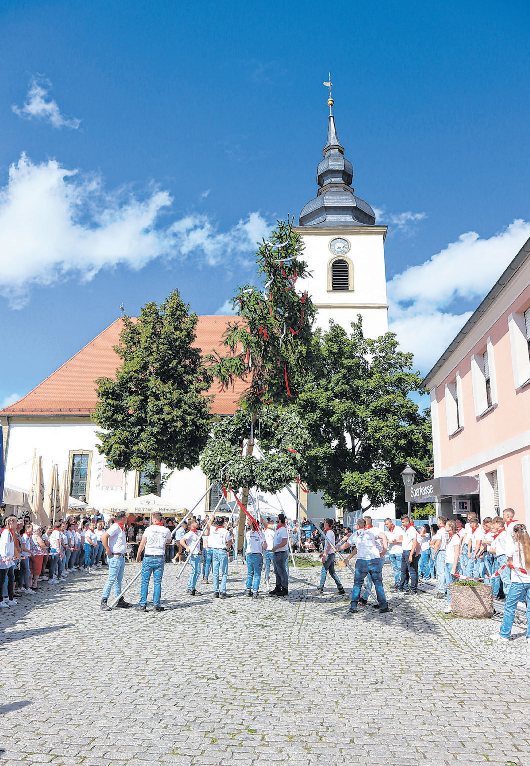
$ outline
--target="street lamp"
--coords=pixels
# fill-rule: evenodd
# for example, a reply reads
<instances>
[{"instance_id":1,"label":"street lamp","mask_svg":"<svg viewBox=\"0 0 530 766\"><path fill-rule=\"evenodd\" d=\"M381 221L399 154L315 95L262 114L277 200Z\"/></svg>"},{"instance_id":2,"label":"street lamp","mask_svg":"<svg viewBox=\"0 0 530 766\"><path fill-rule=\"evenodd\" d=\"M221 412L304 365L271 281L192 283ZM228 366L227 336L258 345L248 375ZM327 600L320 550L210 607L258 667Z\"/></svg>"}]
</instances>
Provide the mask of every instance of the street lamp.
<instances>
[{"instance_id":1,"label":"street lamp","mask_svg":"<svg viewBox=\"0 0 530 766\"><path fill-rule=\"evenodd\" d=\"M407 463L406 467L401 473L402 478L405 488L409 488L413 485L416 473ZM408 509L408 514L410 518L411 512L411 505L410 500L407 501Z\"/></svg>"}]
</instances>

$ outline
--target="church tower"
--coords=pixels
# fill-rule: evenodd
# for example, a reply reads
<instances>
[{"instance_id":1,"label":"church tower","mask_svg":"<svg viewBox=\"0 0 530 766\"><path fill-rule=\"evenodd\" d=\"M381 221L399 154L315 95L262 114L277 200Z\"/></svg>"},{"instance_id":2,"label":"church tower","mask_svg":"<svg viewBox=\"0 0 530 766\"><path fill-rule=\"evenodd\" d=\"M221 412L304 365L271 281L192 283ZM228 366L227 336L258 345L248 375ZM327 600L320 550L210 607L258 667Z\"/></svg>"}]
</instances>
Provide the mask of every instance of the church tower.
<instances>
[{"instance_id":1,"label":"church tower","mask_svg":"<svg viewBox=\"0 0 530 766\"><path fill-rule=\"evenodd\" d=\"M344 157L344 149L338 138L332 109L334 102L331 96L331 80L327 85L330 91L328 102L329 110L327 142L323 150L323 158L317 168L318 193L316 198L307 203L301 212L298 226L295 230L301 234L305 245L303 257L313 275L297 284L310 294L318 311L316 325L326 330L331 319L348 331L360 313L363 318L363 326L366 337L374 338L388 331L384 244L388 227L375 225L375 213L366 202L354 195L352 164Z\"/></svg>"}]
</instances>

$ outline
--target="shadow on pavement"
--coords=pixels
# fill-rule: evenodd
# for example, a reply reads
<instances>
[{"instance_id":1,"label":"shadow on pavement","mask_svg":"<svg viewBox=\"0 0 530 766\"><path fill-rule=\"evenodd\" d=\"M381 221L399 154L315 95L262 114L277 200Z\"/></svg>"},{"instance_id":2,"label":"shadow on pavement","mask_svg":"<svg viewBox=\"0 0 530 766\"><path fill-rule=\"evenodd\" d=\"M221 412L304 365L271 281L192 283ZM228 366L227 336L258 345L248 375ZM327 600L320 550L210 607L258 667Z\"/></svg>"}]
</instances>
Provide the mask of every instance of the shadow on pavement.
<instances>
[{"instance_id":1,"label":"shadow on pavement","mask_svg":"<svg viewBox=\"0 0 530 766\"><path fill-rule=\"evenodd\" d=\"M19 700L21 701L16 701L8 704L0 705L0 715L10 712L16 711L34 703L30 700Z\"/></svg>"},{"instance_id":2,"label":"shadow on pavement","mask_svg":"<svg viewBox=\"0 0 530 766\"><path fill-rule=\"evenodd\" d=\"M14 631L2 634L2 642L5 646L0 647L0 649L6 648L7 645L15 641L29 638L37 636L41 636L60 630L71 627L72 623L64 624L64 625L22 630L23 631Z\"/></svg>"}]
</instances>

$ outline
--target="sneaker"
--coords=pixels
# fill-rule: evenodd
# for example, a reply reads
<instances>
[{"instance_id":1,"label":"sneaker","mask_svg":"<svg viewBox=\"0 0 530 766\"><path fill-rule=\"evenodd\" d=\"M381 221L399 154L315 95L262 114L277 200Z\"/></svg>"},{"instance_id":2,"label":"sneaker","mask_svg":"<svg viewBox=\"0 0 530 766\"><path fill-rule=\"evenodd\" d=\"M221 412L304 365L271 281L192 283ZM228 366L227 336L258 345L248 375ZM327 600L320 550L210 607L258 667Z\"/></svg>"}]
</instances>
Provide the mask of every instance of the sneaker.
<instances>
[{"instance_id":1,"label":"sneaker","mask_svg":"<svg viewBox=\"0 0 530 766\"><path fill-rule=\"evenodd\" d=\"M348 613L357 613L358 611L357 607L353 607L353 606L349 608Z\"/></svg>"},{"instance_id":2,"label":"sneaker","mask_svg":"<svg viewBox=\"0 0 530 766\"><path fill-rule=\"evenodd\" d=\"M364 598L360 598L358 603L364 606L368 603L368 600Z\"/></svg>"},{"instance_id":3,"label":"sneaker","mask_svg":"<svg viewBox=\"0 0 530 766\"><path fill-rule=\"evenodd\" d=\"M202 580L202 582L207 584L208 582L208 578L203 577Z\"/></svg>"},{"instance_id":4,"label":"sneaker","mask_svg":"<svg viewBox=\"0 0 530 766\"><path fill-rule=\"evenodd\" d=\"M0 600L0 608L8 608L9 605L7 601L2 600L1 602Z\"/></svg>"},{"instance_id":5,"label":"sneaker","mask_svg":"<svg viewBox=\"0 0 530 766\"><path fill-rule=\"evenodd\" d=\"M323 594L324 589L320 587L317 587L316 590L317 593Z\"/></svg>"},{"instance_id":6,"label":"sneaker","mask_svg":"<svg viewBox=\"0 0 530 766\"><path fill-rule=\"evenodd\" d=\"M387 606L388 607L383 607L379 609L379 612L380 614L385 613L392 612L392 610L391 608Z\"/></svg>"},{"instance_id":7,"label":"sneaker","mask_svg":"<svg viewBox=\"0 0 530 766\"><path fill-rule=\"evenodd\" d=\"M219 597L222 599L226 599L228 597L226 592L220 592Z\"/></svg>"},{"instance_id":8,"label":"sneaker","mask_svg":"<svg viewBox=\"0 0 530 766\"><path fill-rule=\"evenodd\" d=\"M101 568L102 565L99 563L95 566L98 568Z\"/></svg>"},{"instance_id":9,"label":"sneaker","mask_svg":"<svg viewBox=\"0 0 530 766\"><path fill-rule=\"evenodd\" d=\"M135 608L136 611L142 612L146 612L146 605L144 605L138 604Z\"/></svg>"},{"instance_id":10,"label":"sneaker","mask_svg":"<svg viewBox=\"0 0 530 766\"><path fill-rule=\"evenodd\" d=\"M345 595L345 591L344 588L338 590L338 595Z\"/></svg>"},{"instance_id":11,"label":"sneaker","mask_svg":"<svg viewBox=\"0 0 530 766\"><path fill-rule=\"evenodd\" d=\"M49 581L50 584L54 584L54 585L59 583L59 582L58 578L54 577L52 577Z\"/></svg>"},{"instance_id":12,"label":"sneaker","mask_svg":"<svg viewBox=\"0 0 530 766\"><path fill-rule=\"evenodd\" d=\"M446 598L446 593L444 592L438 592L435 594L435 598L439 599L443 599Z\"/></svg>"},{"instance_id":13,"label":"sneaker","mask_svg":"<svg viewBox=\"0 0 530 766\"><path fill-rule=\"evenodd\" d=\"M22 587L21 587L17 590L19 590L19 593L25 593L27 592L26 588Z\"/></svg>"},{"instance_id":14,"label":"sneaker","mask_svg":"<svg viewBox=\"0 0 530 766\"><path fill-rule=\"evenodd\" d=\"M494 641L508 642L511 639L502 636L498 633L497 633L490 635L489 638Z\"/></svg>"},{"instance_id":15,"label":"sneaker","mask_svg":"<svg viewBox=\"0 0 530 766\"><path fill-rule=\"evenodd\" d=\"M252 598L255 599L259 599L259 595L258 592L253 592L252 594ZM530 642L530 639L529 640Z\"/></svg>"},{"instance_id":16,"label":"sneaker","mask_svg":"<svg viewBox=\"0 0 530 766\"><path fill-rule=\"evenodd\" d=\"M154 606L154 607L153 611L158 612L160 612L165 611L165 607L159 606Z\"/></svg>"},{"instance_id":17,"label":"sneaker","mask_svg":"<svg viewBox=\"0 0 530 766\"><path fill-rule=\"evenodd\" d=\"M451 613L452 611L451 607L452 606L448 605L444 608L444 613L447 614Z\"/></svg>"},{"instance_id":18,"label":"sneaker","mask_svg":"<svg viewBox=\"0 0 530 766\"><path fill-rule=\"evenodd\" d=\"M100 609L103 611L110 611L111 609L107 602L107 598L102 598L101 600Z\"/></svg>"},{"instance_id":19,"label":"sneaker","mask_svg":"<svg viewBox=\"0 0 530 766\"><path fill-rule=\"evenodd\" d=\"M26 590L26 593L31 595L35 595L36 592L37 591L30 588Z\"/></svg>"},{"instance_id":20,"label":"sneaker","mask_svg":"<svg viewBox=\"0 0 530 766\"><path fill-rule=\"evenodd\" d=\"M371 605L373 609L379 609L380 607L381 606L377 603L372 605Z\"/></svg>"},{"instance_id":21,"label":"sneaker","mask_svg":"<svg viewBox=\"0 0 530 766\"><path fill-rule=\"evenodd\" d=\"M38 578L42 581L48 581L49 579L49 577L44 575L42 575Z\"/></svg>"},{"instance_id":22,"label":"sneaker","mask_svg":"<svg viewBox=\"0 0 530 766\"><path fill-rule=\"evenodd\" d=\"M247 588L246 591L246 596L248 597L252 597L252 590L249 588Z\"/></svg>"},{"instance_id":23,"label":"sneaker","mask_svg":"<svg viewBox=\"0 0 530 766\"><path fill-rule=\"evenodd\" d=\"M213 595L214 598L219 598L219 592L217 589Z\"/></svg>"},{"instance_id":24,"label":"sneaker","mask_svg":"<svg viewBox=\"0 0 530 766\"><path fill-rule=\"evenodd\" d=\"M133 605L130 603L125 601L123 596L120 596L120 597L115 605L115 607L120 608L131 608Z\"/></svg>"},{"instance_id":25,"label":"sneaker","mask_svg":"<svg viewBox=\"0 0 530 766\"><path fill-rule=\"evenodd\" d=\"M11 606L17 605L18 602L13 598L12 600L8 600L8 605Z\"/></svg>"}]
</instances>

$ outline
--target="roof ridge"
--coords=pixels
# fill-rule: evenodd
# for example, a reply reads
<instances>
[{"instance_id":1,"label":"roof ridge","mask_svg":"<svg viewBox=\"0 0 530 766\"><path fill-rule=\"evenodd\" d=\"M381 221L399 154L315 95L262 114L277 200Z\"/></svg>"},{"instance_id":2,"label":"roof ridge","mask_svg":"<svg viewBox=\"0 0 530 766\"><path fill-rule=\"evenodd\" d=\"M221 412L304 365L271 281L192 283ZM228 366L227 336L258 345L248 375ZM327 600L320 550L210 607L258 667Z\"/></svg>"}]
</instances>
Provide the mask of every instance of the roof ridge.
<instances>
[{"instance_id":1,"label":"roof ridge","mask_svg":"<svg viewBox=\"0 0 530 766\"><path fill-rule=\"evenodd\" d=\"M92 340L88 342L77 352L52 372L36 386L20 399L0 411L0 415L5 413L9 414L10 408L18 405L42 386L54 375L58 373L62 369L78 356L87 348L118 322L122 322L122 318L118 318L106 327L96 336Z\"/></svg>"}]
</instances>

